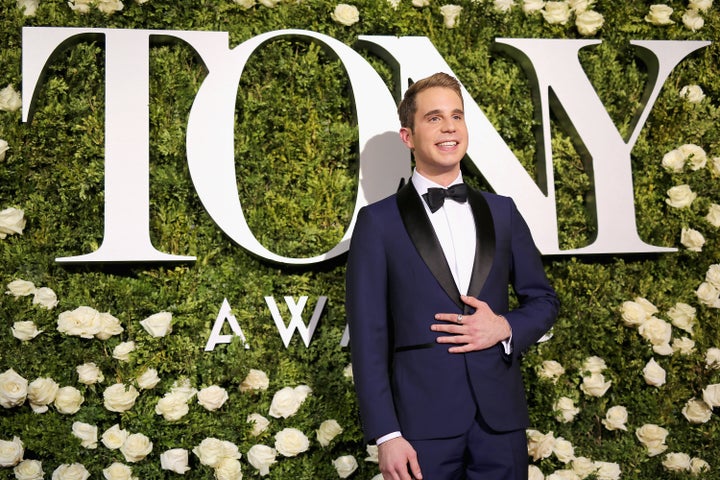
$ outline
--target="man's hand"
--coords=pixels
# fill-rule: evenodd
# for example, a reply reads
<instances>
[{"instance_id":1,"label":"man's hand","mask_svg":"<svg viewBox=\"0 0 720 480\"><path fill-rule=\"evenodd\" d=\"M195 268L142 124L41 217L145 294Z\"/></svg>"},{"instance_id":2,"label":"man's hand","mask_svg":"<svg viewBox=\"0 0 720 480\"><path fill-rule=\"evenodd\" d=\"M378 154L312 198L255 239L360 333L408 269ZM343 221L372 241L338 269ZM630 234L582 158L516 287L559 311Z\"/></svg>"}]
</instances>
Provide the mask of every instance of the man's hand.
<instances>
[{"instance_id":1,"label":"man's hand","mask_svg":"<svg viewBox=\"0 0 720 480\"><path fill-rule=\"evenodd\" d=\"M434 331L452 334L447 336L441 336L437 338L437 343L459 344L448 349L452 353L462 353L489 348L509 338L511 334L510 325L504 317L495 314L486 303L473 297L462 295L461 300L475 309L475 314L463 316L461 322L458 322L458 314L439 313L435 315L435 319L448 323L433 324L430 328Z\"/></svg>"},{"instance_id":2,"label":"man's hand","mask_svg":"<svg viewBox=\"0 0 720 480\"><path fill-rule=\"evenodd\" d=\"M422 476L418 461L416 452L407 440L402 437L397 437L382 443L378 447L378 457L380 470L384 480L410 480L414 479L421 480Z\"/></svg>"}]
</instances>

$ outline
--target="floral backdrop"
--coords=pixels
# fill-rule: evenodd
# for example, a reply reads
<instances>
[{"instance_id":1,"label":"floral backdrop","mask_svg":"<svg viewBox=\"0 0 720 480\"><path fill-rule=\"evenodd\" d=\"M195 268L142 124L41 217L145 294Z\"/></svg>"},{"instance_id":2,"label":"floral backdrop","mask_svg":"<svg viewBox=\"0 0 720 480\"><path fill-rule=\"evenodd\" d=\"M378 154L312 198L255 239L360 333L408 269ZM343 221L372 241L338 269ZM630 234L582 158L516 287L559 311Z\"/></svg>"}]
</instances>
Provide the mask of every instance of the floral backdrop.
<instances>
[{"instance_id":1,"label":"floral backdrop","mask_svg":"<svg viewBox=\"0 0 720 480\"><path fill-rule=\"evenodd\" d=\"M345 4L322 0L201 0L182 5L170 0L0 0L0 286L0 478L33 479L272 478L283 479L378 478L377 451L362 443L344 334L344 258L309 267L281 268L250 255L227 238L203 210L189 177L184 144L188 111L206 72L187 45L158 43L150 47L151 237L158 250L197 257L197 262L173 265L59 265L54 258L95 251L103 235L104 44L94 38L66 48L50 65L30 122L21 122L21 29L25 26L69 26L227 31L233 46L264 32L290 27L318 31L352 46L359 35L427 35L529 172L534 172L537 155L532 87L519 64L491 48L495 37L596 38L603 42L580 52L580 62L621 134L628 133L649 74L628 46L631 40L708 40L713 43L679 63L666 82L631 154L639 235L650 244L678 248L669 254L545 258L548 274L564 305L550 338L527 351L524 365L532 423L527 433L531 479L720 478L718 408L720 404L720 113L719 12L711 0L683 0L658 3L618 0L461 0L361 0ZM351 216L357 184L357 130L343 66L315 44L280 38L252 54L238 88L235 131L238 187L248 223L266 247L287 256L310 256L326 251L339 241ZM573 138L553 116L552 143L562 249L577 248L592 242L594 225L585 203L592 192L592 174ZM329 299L310 345L296 337L285 347L263 298L285 296ZM248 349L238 337L207 352L203 348L225 297L247 339ZM398 83L391 67L371 52L360 51L392 88ZM481 174L465 166L467 182L487 188Z\"/></svg>"}]
</instances>

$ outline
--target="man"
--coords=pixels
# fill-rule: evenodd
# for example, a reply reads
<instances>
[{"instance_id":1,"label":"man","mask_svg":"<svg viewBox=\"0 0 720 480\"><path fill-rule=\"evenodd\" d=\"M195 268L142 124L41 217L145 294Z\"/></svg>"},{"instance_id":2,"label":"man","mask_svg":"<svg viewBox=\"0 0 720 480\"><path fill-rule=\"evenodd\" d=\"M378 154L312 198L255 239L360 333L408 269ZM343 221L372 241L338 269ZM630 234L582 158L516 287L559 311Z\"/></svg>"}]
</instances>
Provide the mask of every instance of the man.
<instances>
[{"instance_id":1,"label":"man","mask_svg":"<svg viewBox=\"0 0 720 480\"><path fill-rule=\"evenodd\" d=\"M519 362L521 354L549 330L556 318L559 302L545 275L544 269L528 228L511 199L484 192L465 190L459 165L469 145L460 86L455 78L441 72L411 85L398 108L401 126L400 138L413 152L415 167L411 181L392 196L360 210L348 257L346 307L350 327L352 360L355 383L366 441L378 443L380 469L385 480L521 479L528 478L526 431L529 421ZM512 285L519 305L510 311L508 287Z\"/></svg>"}]
</instances>

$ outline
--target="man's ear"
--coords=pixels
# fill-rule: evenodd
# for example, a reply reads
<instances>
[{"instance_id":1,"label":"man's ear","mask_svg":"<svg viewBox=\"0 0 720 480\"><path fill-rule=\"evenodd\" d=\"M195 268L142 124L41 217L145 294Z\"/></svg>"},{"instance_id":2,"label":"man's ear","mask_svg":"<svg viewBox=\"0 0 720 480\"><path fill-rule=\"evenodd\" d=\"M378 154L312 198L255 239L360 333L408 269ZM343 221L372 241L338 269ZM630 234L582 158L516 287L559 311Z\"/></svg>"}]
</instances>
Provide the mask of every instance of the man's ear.
<instances>
[{"instance_id":1,"label":"man's ear","mask_svg":"<svg viewBox=\"0 0 720 480\"><path fill-rule=\"evenodd\" d=\"M402 127L399 132L402 141L409 149L413 150L414 148L414 144L412 136L412 131L411 129L406 127Z\"/></svg>"}]
</instances>

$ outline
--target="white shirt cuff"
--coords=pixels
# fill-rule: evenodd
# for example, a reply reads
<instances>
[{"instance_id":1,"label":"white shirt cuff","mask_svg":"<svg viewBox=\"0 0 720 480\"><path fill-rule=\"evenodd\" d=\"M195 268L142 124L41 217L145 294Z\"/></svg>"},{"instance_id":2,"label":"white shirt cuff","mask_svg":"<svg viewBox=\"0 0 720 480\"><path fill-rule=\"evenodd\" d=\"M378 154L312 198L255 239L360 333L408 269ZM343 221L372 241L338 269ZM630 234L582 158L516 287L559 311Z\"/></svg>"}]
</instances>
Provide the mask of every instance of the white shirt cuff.
<instances>
[{"instance_id":1,"label":"white shirt cuff","mask_svg":"<svg viewBox=\"0 0 720 480\"><path fill-rule=\"evenodd\" d=\"M395 438L401 437L402 435L400 431L396 431L382 436L377 439L376 440L376 445L380 445L385 442Z\"/></svg>"}]
</instances>

